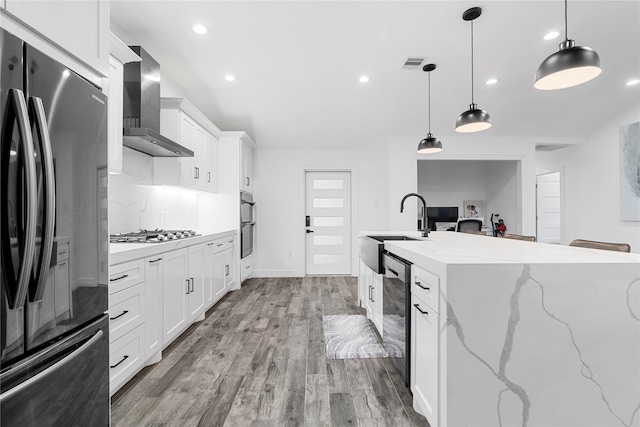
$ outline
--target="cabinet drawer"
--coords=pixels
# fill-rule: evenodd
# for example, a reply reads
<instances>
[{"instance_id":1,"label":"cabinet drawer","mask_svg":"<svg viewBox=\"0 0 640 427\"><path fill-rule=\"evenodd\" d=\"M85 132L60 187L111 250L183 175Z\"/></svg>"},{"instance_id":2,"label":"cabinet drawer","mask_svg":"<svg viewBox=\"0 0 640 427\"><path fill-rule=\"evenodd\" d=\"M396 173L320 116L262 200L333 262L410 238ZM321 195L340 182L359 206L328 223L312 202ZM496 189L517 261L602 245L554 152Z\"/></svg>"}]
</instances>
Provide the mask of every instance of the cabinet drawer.
<instances>
[{"instance_id":1,"label":"cabinet drawer","mask_svg":"<svg viewBox=\"0 0 640 427\"><path fill-rule=\"evenodd\" d=\"M137 372L144 365L144 339L143 334L144 324L142 324L120 338L110 344L110 393L112 394L116 391Z\"/></svg>"},{"instance_id":2,"label":"cabinet drawer","mask_svg":"<svg viewBox=\"0 0 640 427\"><path fill-rule=\"evenodd\" d=\"M423 301L439 314L439 287L440 277L418 267L414 266L414 278L411 287L411 292Z\"/></svg>"},{"instance_id":3,"label":"cabinet drawer","mask_svg":"<svg viewBox=\"0 0 640 427\"><path fill-rule=\"evenodd\" d=\"M144 291L145 291L144 284L138 284L118 292L114 293L109 296L110 339L111 343L139 325L145 320L143 315Z\"/></svg>"},{"instance_id":4,"label":"cabinet drawer","mask_svg":"<svg viewBox=\"0 0 640 427\"><path fill-rule=\"evenodd\" d=\"M206 244L213 247L213 252L216 253L224 250L228 248L233 247L234 243L234 237L235 236L231 235L226 237L218 238Z\"/></svg>"},{"instance_id":5,"label":"cabinet drawer","mask_svg":"<svg viewBox=\"0 0 640 427\"><path fill-rule=\"evenodd\" d=\"M69 259L69 243L63 243L57 245L57 258L56 258L58 262Z\"/></svg>"},{"instance_id":6,"label":"cabinet drawer","mask_svg":"<svg viewBox=\"0 0 640 427\"><path fill-rule=\"evenodd\" d=\"M243 281L252 276L254 269L254 265L253 256L251 255L241 260L241 281Z\"/></svg>"},{"instance_id":7,"label":"cabinet drawer","mask_svg":"<svg viewBox=\"0 0 640 427\"><path fill-rule=\"evenodd\" d=\"M109 293L115 293L132 286L145 281L144 270L144 259L124 263L110 266L109 279Z\"/></svg>"}]
</instances>

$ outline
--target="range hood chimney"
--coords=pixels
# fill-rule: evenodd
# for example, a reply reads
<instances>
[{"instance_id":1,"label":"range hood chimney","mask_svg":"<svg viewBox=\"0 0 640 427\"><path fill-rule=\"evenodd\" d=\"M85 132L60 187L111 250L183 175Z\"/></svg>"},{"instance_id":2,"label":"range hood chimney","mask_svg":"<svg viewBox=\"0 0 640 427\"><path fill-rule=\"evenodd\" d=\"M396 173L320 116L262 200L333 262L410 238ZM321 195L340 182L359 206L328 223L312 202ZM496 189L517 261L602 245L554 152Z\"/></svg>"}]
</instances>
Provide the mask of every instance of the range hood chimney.
<instances>
[{"instance_id":1,"label":"range hood chimney","mask_svg":"<svg viewBox=\"0 0 640 427\"><path fill-rule=\"evenodd\" d=\"M160 66L141 46L129 46L135 53L142 58L142 62L132 62L124 65L123 145L140 152L156 157L194 157L193 151L160 134Z\"/></svg>"}]
</instances>

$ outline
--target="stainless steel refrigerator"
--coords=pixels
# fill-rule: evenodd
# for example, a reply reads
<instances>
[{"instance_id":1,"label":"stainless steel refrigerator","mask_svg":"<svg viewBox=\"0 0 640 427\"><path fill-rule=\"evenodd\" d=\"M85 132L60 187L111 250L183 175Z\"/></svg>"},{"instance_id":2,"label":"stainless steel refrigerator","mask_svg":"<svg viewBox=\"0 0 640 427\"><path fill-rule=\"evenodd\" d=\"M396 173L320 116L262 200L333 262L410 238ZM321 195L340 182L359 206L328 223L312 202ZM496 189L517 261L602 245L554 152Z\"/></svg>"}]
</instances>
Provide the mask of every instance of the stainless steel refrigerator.
<instances>
[{"instance_id":1,"label":"stainless steel refrigerator","mask_svg":"<svg viewBox=\"0 0 640 427\"><path fill-rule=\"evenodd\" d=\"M0 422L1 426L107 426L109 422L109 370L107 280L108 275L107 189L107 99L100 90L73 72L4 30L0 28L0 116L1 120L0 209L1 310Z\"/></svg>"}]
</instances>

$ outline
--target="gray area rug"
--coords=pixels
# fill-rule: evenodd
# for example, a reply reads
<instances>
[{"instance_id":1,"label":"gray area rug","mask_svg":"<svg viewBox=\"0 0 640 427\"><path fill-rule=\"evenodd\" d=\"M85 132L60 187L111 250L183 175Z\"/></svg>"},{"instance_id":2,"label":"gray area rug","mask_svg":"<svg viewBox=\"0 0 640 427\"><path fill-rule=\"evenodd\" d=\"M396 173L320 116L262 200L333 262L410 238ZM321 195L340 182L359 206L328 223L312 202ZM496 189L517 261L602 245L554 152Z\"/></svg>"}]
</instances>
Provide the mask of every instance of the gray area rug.
<instances>
[{"instance_id":1,"label":"gray area rug","mask_svg":"<svg viewBox=\"0 0 640 427\"><path fill-rule=\"evenodd\" d=\"M359 315L328 315L323 317L323 327L326 346L326 355L328 359L376 358L383 358L389 356L374 332L369 321L365 316Z\"/></svg>"}]
</instances>

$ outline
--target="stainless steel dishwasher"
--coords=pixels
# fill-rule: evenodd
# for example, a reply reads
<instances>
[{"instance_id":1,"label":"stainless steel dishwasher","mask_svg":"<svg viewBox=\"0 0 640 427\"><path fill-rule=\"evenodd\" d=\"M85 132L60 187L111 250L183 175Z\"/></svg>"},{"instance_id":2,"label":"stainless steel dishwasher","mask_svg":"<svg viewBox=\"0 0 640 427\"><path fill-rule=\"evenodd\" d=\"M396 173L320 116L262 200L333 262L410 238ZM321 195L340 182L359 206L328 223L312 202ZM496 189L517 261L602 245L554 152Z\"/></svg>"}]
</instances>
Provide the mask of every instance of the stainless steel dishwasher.
<instances>
[{"instance_id":1,"label":"stainless steel dishwasher","mask_svg":"<svg viewBox=\"0 0 640 427\"><path fill-rule=\"evenodd\" d=\"M411 312L410 305L411 263L391 253L385 251L383 258L384 277L383 282L383 344L391 359L391 363L404 380L406 386L410 388L410 342Z\"/></svg>"}]
</instances>

